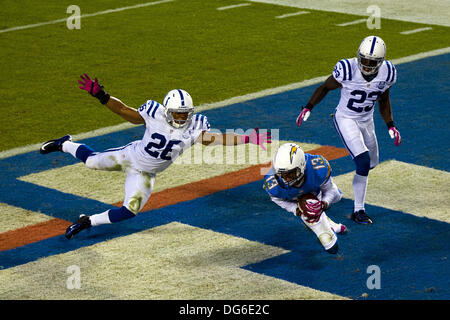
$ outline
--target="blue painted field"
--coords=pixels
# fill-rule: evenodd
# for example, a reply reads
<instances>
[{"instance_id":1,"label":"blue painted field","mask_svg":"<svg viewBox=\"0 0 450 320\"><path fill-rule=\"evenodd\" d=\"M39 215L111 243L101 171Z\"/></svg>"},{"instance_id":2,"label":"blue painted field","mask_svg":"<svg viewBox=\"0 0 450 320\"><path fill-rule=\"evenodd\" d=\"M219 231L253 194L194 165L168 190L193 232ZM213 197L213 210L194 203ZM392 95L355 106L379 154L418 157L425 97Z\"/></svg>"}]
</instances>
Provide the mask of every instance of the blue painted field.
<instances>
[{"instance_id":1,"label":"blue painted field","mask_svg":"<svg viewBox=\"0 0 450 320\"><path fill-rule=\"evenodd\" d=\"M129 221L115 225L102 226L81 234L71 242L60 236L0 253L0 266L7 268L110 239L176 221L281 247L291 252L244 268L317 289L357 299L364 293L369 293L369 299L450 299L450 263L448 257L450 250L450 226L446 223L380 207L366 206L376 223L371 226L356 225L346 218L352 209L352 201L344 199L330 210L329 216L348 225L351 231L348 235L339 237L340 257L329 255L322 250L314 235L306 230L298 219L275 206L267 197L259 181L190 201L141 214ZM397 66L399 82L390 90L396 125L402 135L402 146L395 147L379 114L375 111L376 127L380 150L380 161L391 159L449 171L449 111L450 84L445 80L450 72L450 55L447 54ZM308 87L204 112L213 127L223 130L230 128L271 128L280 130L280 139L301 141L343 147L333 127L331 117L338 99L338 91L331 93L312 113L308 121L297 129L295 122L299 105L306 103L315 87ZM19 181L15 178L28 174L77 163L70 155L61 154L41 156L37 151L0 160L0 201L12 205L68 220L75 220L81 212L99 212L107 209L111 205ZM83 141L98 150L122 145L141 136L143 129L139 127ZM378 265L381 271L381 289L369 290L366 285L367 269L371 265ZM350 156L331 161L334 175L344 174L354 170ZM450 192L436 189L436 192Z\"/></svg>"}]
</instances>

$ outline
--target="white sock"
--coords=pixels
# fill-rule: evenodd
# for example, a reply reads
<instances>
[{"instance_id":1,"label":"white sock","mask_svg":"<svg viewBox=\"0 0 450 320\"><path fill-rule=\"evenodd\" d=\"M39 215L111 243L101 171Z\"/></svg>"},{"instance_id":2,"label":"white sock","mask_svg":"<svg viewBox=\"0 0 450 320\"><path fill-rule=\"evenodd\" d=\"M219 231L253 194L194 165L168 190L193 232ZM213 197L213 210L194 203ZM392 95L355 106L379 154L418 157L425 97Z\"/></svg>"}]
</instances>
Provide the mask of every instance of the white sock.
<instances>
[{"instance_id":1,"label":"white sock","mask_svg":"<svg viewBox=\"0 0 450 320\"><path fill-rule=\"evenodd\" d=\"M104 224L111 224L111 222L109 218L109 210L106 211L102 213L91 215L90 218L91 224L92 226L96 226Z\"/></svg>"},{"instance_id":2,"label":"white sock","mask_svg":"<svg viewBox=\"0 0 450 320\"><path fill-rule=\"evenodd\" d=\"M368 176L362 176L355 173L353 181L354 201L354 211L364 210L365 197L366 193L368 178Z\"/></svg>"},{"instance_id":3,"label":"white sock","mask_svg":"<svg viewBox=\"0 0 450 320\"><path fill-rule=\"evenodd\" d=\"M78 148L81 144L70 141L65 141L62 145L62 151L66 153L70 153L72 156L76 157L76 152Z\"/></svg>"}]
</instances>

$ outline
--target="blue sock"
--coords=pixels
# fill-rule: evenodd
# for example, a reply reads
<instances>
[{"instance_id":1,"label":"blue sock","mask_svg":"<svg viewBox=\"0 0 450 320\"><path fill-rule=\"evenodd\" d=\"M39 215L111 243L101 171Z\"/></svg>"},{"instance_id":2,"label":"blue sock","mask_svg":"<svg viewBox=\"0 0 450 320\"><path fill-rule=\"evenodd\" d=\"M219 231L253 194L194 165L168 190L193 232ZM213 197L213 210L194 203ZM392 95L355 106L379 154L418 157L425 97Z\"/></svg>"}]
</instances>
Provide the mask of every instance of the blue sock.
<instances>
[{"instance_id":1,"label":"blue sock","mask_svg":"<svg viewBox=\"0 0 450 320\"><path fill-rule=\"evenodd\" d=\"M77 149L76 152L76 158L77 158L85 163L88 157L93 153L94 153L94 150L89 147L89 146L81 144Z\"/></svg>"},{"instance_id":2,"label":"blue sock","mask_svg":"<svg viewBox=\"0 0 450 320\"><path fill-rule=\"evenodd\" d=\"M113 223L121 221L135 217L135 214L133 213L124 206L120 207L122 208L118 208L110 209L108 214L109 216L110 221Z\"/></svg>"}]
</instances>

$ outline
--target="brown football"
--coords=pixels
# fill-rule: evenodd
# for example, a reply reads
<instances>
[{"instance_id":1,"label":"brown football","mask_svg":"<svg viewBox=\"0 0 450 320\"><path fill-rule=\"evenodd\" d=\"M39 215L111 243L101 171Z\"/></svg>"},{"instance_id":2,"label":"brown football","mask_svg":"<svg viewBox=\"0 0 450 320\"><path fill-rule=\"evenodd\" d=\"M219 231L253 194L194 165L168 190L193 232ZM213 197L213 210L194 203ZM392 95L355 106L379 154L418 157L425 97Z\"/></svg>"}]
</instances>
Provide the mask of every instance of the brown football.
<instances>
[{"instance_id":1,"label":"brown football","mask_svg":"<svg viewBox=\"0 0 450 320\"><path fill-rule=\"evenodd\" d=\"M309 222L317 221L320 216L320 214L318 215L314 215L308 214L306 207L306 201L310 199L314 200L318 200L317 196L311 193L309 193L302 195L298 200L298 206L303 215L306 217Z\"/></svg>"}]
</instances>

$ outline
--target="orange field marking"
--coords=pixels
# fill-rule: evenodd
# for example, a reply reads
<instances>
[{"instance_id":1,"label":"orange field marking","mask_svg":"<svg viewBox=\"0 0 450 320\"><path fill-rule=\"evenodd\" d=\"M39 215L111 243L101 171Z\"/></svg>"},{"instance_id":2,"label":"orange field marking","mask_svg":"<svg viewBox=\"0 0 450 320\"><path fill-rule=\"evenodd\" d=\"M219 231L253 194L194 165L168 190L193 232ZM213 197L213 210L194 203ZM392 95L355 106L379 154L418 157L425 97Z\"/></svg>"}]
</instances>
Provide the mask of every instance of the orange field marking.
<instances>
[{"instance_id":1,"label":"orange field marking","mask_svg":"<svg viewBox=\"0 0 450 320\"><path fill-rule=\"evenodd\" d=\"M0 234L0 251L7 250L26 245L27 244L37 242L49 238L60 235L65 233L66 228L72 223L65 220L55 218L44 222L5 232Z\"/></svg>"},{"instance_id":2,"label":"orange field marking","mask_svg":"<svg viewBox=\"0 0 450 320\"><path fill-rule=\"evenodd\" d=\"M263 179L263 175L270 169L270 163L251 166L237 171L171 188L152 194L149 200L142 210L143 211L158 209L167 206L209 195L221 191L236 187ZM64 234L66 229L71 223L57 218L41 223L5 232L0 234L0 251L7 250L56 236ZM311 150L306 153L323 155L328 160L332 160L344 157L348 155L348 151L342 148L338 148L331 146L324 146ZM119 202L112 205L121 206L123 202Z\"/></svg>"}]
</instances>

